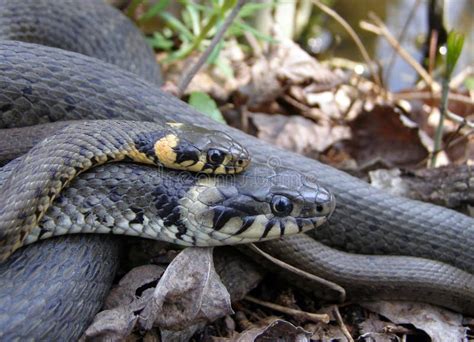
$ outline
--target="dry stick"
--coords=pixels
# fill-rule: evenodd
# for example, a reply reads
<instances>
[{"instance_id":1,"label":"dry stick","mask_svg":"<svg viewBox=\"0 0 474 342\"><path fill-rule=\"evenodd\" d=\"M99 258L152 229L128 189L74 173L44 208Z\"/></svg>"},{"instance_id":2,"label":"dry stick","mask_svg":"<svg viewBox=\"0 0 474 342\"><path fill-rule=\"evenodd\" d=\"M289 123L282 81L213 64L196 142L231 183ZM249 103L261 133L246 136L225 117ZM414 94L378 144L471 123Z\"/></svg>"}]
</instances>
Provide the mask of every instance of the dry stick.
<instances>
[{"instance_id":1,"label":"dry stick","mask_svg":"<svg viewBox=\"0 0 474 342\"><path fill-rule=\"evenodd\" d=\"M436 93L433 97L430 93L424 92L417 92L413 93L400 93L391 95L393 100L425 100L440 99L440 95L436 95ZM452 112L447 111L446 116L448 119L456 123L470 128L474 128L474 122L467 119ZM466 97L458 94L449 94L448 99L452 101L456 101L464 103L468 105L474 105L474 101L473 101Z\"/></svg>"},{"instance_id":2,"label":"dry stick","mask_svg":"<svg viewBox=\"0 0 474 342\"><path fill-rule=\"evenodd\" d=\"M451 112L448 110L446 113L446 117L452 121L459 124L459 125L468 127L472 129L474 129L474 122L468 120L456 114Z\"/></svg>"},{"instance_id":3,"label":"dry stick","mask_svg":"<svg viewBox=\"0 0 474 342\"><path fill-rule=\"evenodd\" d=\"M383 89L381 81L378 74L374 68L373 69L373 64L368 53L359 37L349 24L336 12L327 6L323 4L318 0L311 0L317 7L337 21L349 34L354 41L367 65L372 75L374 81L380 89Z\"/></svg>"},{"instance_id":4,"label":"dry stick","mask_svg":"<svg viewBox=\"0 0 474 342\"><path fill-rule=\"evenodd\" d=\"M415 4L411 10L409 15L398 37L397 36L397 41L399 42L403 41L408 30L407 31L409 24L410 23L420 4L421 4L421 0L416 0ZM385 84L387 84L387 80L389 77L394 64L396 53L395 49L391 55L385 74Z\"/></svg>"},{"instance_id":5,"label":"dry stick","mask_svg":"<svg viewBox=\"0 0 474 342\"><path fill-rule=\"evenodd\" d=\"M351 335L343 321L342 317L337 306L336 307L335 305L333 310L336 320L338 323L343 333L349 342L354 342L354 340Z\"/></svg>"},{"instance_id":6,"label":"dry stick","mask_svg":"<svg viewBox=\"0 0 474 342\"><path fill-rule=\"evenodd\" d=\"M433 30L430 36L429 51L429 61L428 74L433 75L436 59L436 49L438 41L438 31L434 30Z\"/></svg>"},{"instance_id":7,"label":"dry stick","mask_svg":"<svg viewBox=\"0 0 474 342\"><path fill-rule=\"evenodd\" d=\"M254 297L248 295L243 299L271 309L277 311L299 318L305 320L309 320L314 322L318 322L329 323L330 319L329 314L319 314L311 313L299 310L286 307L272 303L260 300Z\"/></svg>"},{"instance_id":8,"label":"dry stick","mask_svg":"<svg viewBox=\"0 0 474 342\"><path fill-rule=\"evenodd\" d=\"M376 23L374 24L370 23L366 21L360 21L360 27L365 30L374 33L378 35L382 35L387 41L398 53L410 66L412 66L425 82L429 85L432 90L439 91L441 87L436 83L426 71L406 50L401 47L399 43L389 31L380 19L372 13L368 16Z\"/></svg>"},{"instance_id":9,"label":"dry stick","mask_svg":"<svg viewBox=\"0 0 474 342\"><path fill-rule=\"evenodd\" d=\"M334 291L339 293L339 300L341 303L345 301L346 297L346 292L344 288L337 284L329 281L325 279L304 271L280 260L263 251L254 244L251 243L247 245L250 249L259 254L268 260L282 268L302 277L309 279L329 288Z\"/></svg>"},{"instance_id":10,"label":"dry stick","mask_svg":"<svg viewBox=\"0 0 474 342\"><path fill-rule=\"evenodd\" d=\"M415 90L409 93L395 93L391 94L393 99L405 99L410 100L414 99L427 100L431 100L435 99L438 100L441 98L440 94L433 94L433 96L430 92L424 91L419 91ZM448 98L449 100L459 102L468 105L474 105L474 100L473 100L466 96L454 93L449 93Z\"/></svg>"},{"instance_id":11,"label":"dry stick","mask_svg":"<svg viewBox=\"0 0 474 342\"><path fill-rule=\"evenodd\" d=\"M228 28L238 14L241 8L248 0L238 0L236 5L231 12L227 17L222 25L211 41L210 45L206 49L195 64L191 68L186 71L180 81L178 88L179 92L178 97L181 97L191 81L197 73L207 60L210 55L214 49L223 37Z\"/></svg>"}]
</instances>

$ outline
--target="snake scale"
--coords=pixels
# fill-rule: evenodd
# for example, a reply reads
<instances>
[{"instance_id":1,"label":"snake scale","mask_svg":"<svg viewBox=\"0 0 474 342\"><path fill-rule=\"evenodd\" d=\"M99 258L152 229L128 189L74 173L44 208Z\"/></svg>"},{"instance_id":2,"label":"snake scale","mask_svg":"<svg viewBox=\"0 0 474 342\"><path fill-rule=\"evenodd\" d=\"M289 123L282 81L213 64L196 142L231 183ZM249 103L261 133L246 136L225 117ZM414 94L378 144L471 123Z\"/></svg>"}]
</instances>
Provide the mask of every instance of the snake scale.
<instances>
[{"instance_id":1,"label":"snake scale","mask_svg":"<svg viewBox=\"0 0 474 342\"><path fill-rule=\"evenodd\" d=\"M12 41L0 42L0 127L31 126L54 120L100 119L106 120L119 119L191 123L224 132L247 147L254 163L278 173L293 170L306 175L331 190L337 199L337 207L329 222L306 235L300 235L262 243L261 247L298 266L344 285L349 298L421 300L470 314L474 314L474 220L456 212L433 205L394 196L373 188L364 182L316 161L280 149L205 117L170 95L156 89L158 70L150 61L153 57L136 30L121 14L100 1L87 0L79 2L65 0L57 2L42 0L21 2L2 0L0 4L0 38L34 42L70 49L78 53ZM98 307L111 281L115 260L113 243L104 238L80 236L48 240L20 249L0 267L0 330L18 338L30 335L55 338L77 338ZM90 177L100 179L100 174L139 172L145 180L153 176L150 168L133 165L104 165L78 177L66 191L63 198L80 182L91 192L103 189L101 182L84 182ZM37 307L50 303L51 324L39 324ZM74 270L73 275L62 280L51 275L64 268ZM15 287L15 296L24 300L13 303L10 296L12 289L6 284L25 284ZM83 282L80 275L93 273L97 276L94 282ZM24 265L41 270L33 276L27 272ZM56 291L33 289L38 282ZM76 329L62 329L69 322L77 322ZM138 184L124 182L120 185L133 190ZM81 54L96 56L101 61ZM77 300L82 305L72 305ZM132 73L142 75L143 80Z\"/></svg>"}]
</instances>

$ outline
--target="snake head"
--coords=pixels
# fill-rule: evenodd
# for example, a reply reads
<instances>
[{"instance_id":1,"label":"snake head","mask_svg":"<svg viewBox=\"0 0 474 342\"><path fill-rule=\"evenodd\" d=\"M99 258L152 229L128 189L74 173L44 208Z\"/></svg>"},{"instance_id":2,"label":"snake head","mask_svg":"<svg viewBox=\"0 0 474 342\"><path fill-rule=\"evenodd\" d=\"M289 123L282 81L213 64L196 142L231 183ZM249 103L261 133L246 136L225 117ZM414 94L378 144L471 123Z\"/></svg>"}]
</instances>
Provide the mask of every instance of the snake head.
<instances>
[{"instance_id":1,"label":"snake head","mask_svg":"<svg viewBox=\"0 0 474 342\"><path fill-rule=\"evenodd\" d=\"M246 169L250 162L250 156L247 150L228 135L219 131L211 130L197 126L178 123L168 123L168 127L165 134L161 137L153 142L153 151L156 157L163 166L170 168L210 174L232 174L239 173Z\"/></svg>"},{"instance_id":2,"label":"snake head","mask_svg":"<svg viewBox=\"0 0 474 342\"><path fill-rule=\"evenodd\" d=\"M296 171L275 168L261 167L254 162L245 174L233 176L200 177L196 184L180 202L186 218L186 226L195 228L189 229L187 233L194 234L193 239L195 245L207 245L234 244L260 241L303 232L317 227L327 221L335 208L335 198L329 191L320 185Z\"/></svg>"}]
</instances>

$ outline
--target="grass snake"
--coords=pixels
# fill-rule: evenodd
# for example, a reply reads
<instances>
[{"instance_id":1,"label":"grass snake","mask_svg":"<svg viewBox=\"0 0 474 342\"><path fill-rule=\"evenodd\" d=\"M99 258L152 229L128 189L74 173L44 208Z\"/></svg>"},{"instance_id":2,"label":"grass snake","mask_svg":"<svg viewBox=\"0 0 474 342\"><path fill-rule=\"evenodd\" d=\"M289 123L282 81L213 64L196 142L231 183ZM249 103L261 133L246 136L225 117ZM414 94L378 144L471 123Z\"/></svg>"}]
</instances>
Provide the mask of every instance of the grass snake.
<instances>
[{"instance_id":1,"label":"grass snake","mask_svg":"<svg viewBox=\"0 0 474 342\"><path fill-rule=\"evenodd\" d=\"M14 251L20 247L60 192L76 176L98 165L110 162L127 161L154 165L158 167L212 174L232 174L240 172L248 166L250 159L247 150L226 134L192 125L179 123L167 123L161 124L146 122L119 120L92 120L71 122L35 144L15 166L0 190L0 261L4 260ZM33 133L31 128L24 128L24 135ZM40 237L45 234L40 232L35 236ZM34 126L40 129L45 125ZM3 129L7 131L16 129Z\"/></svg>"},{"instance_id":2,"label":"grass snake","mask_svg":"<svg viewBox=\"0 0 474 342\"><path fill-rule=\"evenodd\" d=\"M456 212L433 205L394 196L373 188L364 182L316 161L280 149L203 116L182 102L156 88L157 79L149 75L159 73L150 61L150 51L139 44L138 31L119 13L97 0L55 2L43 0L18 2L1 0L0 37L4 39L21 39L75 50L82 54L6 40L0 44L0 127L29 126L57 120L99 119L110 120L124 119L163 122L179 122L197 124L224 132L248 147L254 163L272 172L297 172L306 175L331 190L337 198L337 207L330 221L308 235L262 243L262 248L275 253L289 262L300 266L304 264L307 271L321 273L330 280L343 282L350 298L364 297L391 299L422 300L472 314L474 310L474 254L472 248L474 241L474 220ZM52 321L70 322L77 318L78 325L87 324L91 316L83 315L72 302L79 299L81 309L90 314L97 310L105 292L99 285L109 287L115 260L113 243L104 239L80 236L51 240L29 246L15 253L10 260L0 266L0 304L0 331L10 329L13 320L33 322L34 329L28 328L28 332L38 336L77 337L81 329L64 329L37 323L29 307L44 303L57 304L50 310ZM55 292L22 292L19 288L30 289L35 286L17 288L16 295L28 299L30 306L12 302L4 291L7 283L27 284L30 280L25 263L54 272L37 274L33 281L48 283L48 274L54 274L59 269L74 267L73 276L52 282ZM145 173L148 168L142 166L107 165L78 176L77 183L107 170L141 169ZM90 284L76 276L82 273L103 276ZM66 296L72 285L77 290L76 296ZM100 247L100 252L87 253L94 244ZM58 305L58 298L68 298L68 305ZM18 324L15 328L19 335L27 329ZM83 55L97 56L101 61ZM148 78L143 80L132 73Z\"/></svg>"}]
</instances>

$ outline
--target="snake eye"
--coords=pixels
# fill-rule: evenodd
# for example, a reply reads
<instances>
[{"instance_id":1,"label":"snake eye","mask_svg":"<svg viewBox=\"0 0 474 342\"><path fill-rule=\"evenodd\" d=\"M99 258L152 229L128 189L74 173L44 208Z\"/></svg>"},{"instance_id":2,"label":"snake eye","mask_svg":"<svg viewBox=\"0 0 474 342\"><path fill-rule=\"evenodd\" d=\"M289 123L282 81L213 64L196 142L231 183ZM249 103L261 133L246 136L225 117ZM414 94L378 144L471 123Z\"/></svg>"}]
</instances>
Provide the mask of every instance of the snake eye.
<instances>
[{"instance_id":1,"label":"snake eye","mask_svg":"<svg viewBox=\"0 0 474 342\"><path fill-rule=\"evenodd\" d=\"M287 197L279 195L275 195L272 199L271 206L273 214L277 216L287 216L290 214L293 209L293 205L290 200Z\"/></svg>"},{"instance_id":2,"label":"snake eye","mask_svg":"<svg viewBox=\"0 0 474 342\"><path fill-rule=\"evenodd\" d=\"M212 149L208 151L207 155L207 159L209 163L216 165L222 164L225 158L225 153L219 150L215 149Z\"/></svg>"}]
</instances>

